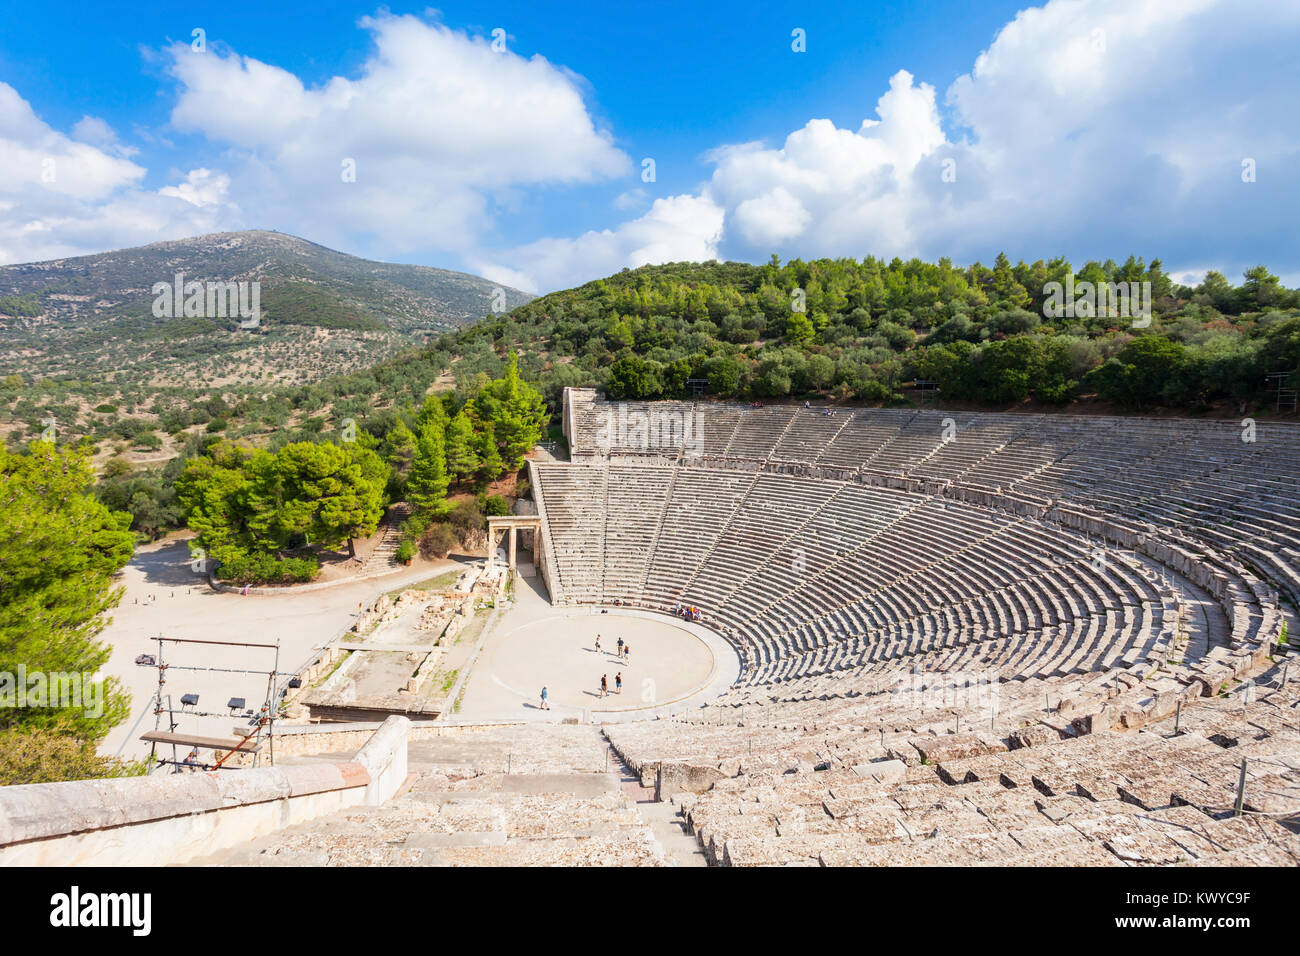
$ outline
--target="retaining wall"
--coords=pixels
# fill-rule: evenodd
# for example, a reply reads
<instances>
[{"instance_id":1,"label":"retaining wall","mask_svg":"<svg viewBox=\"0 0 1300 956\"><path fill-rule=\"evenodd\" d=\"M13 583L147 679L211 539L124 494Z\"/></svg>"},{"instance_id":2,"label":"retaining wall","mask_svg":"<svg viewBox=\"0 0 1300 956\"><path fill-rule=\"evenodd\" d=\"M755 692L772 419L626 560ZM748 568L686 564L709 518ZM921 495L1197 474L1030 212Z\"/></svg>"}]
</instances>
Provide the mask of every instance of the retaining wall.
<instances>
[{"instance_id":1,"label":"retaining wall","mask_svg":"<svg viewBox=\"0 0 1300 956\"><path fill-rule=\"evenodd\" d=\"M409 720L394 715L373 732L351 761L332 763L40 784L0 788L0 866L154 866L181 863L350 806L379 804L391 798L406 778Z\"/></svg>"}]
</instances>

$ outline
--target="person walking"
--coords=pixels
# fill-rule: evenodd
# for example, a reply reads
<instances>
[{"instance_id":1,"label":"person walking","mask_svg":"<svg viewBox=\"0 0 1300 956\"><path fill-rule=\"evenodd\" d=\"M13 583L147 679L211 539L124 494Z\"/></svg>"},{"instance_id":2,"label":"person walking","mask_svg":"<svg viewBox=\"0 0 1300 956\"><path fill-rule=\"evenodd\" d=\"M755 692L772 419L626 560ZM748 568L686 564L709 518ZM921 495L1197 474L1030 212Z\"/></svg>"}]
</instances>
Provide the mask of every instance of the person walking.
<instances>
[{"instance_id":1,"label":"person walking","mask_svg":"<svg viewBox=\"0 0 1300 956\"><path fill-rule=\"evenodd\" d=\"M540 693L540 705L539 709L545 710L549 710L548 697L548 689L544 684Z\"/></svg>"},{"instance_id":2,"label":"person walking","mask_svg":"<svg viewBox=\"0 0 1300 956\"><path fill-rule=\"evenodd\" d=\"M623 655L625 662L630 663L630 644L624 644L623 649Z\"/></svg>"},{"instance_id":3,"label":"person walking","mask_svg":"<svg viewBox=\"0 0 1300 956\"><path fill-rule=\"evenodd\" d=\"M607 675L602 675L600 683L600 697L603 698L608 695L608 690Z\"/></svg>"},{"instance_id":4,"label":"person walking","mask_svg":"<svg viewBox=\"0 0 1300 956\"><path fill-rule=\"evenodd\" d=\"M595 650L598 654L601 650L600 645L600 636L598 633L595 640Z\"/></svg>"},{"instance_id":5,"label":"person walking","mask_svg":"<svg viewBox=\"0 0 1300 956\"><path fill-rule=\"evenodd\" d=\"M622 683L623 683L622 679L621 672L616 674L615 683L616 693L621 695Z\"/></svg>"},{"instance_id":6,"label":"person walking","mask_svg":"<svg viewBox=\"0 0 1300 956\"><path fill-rule=\"evenodd\" d=\"M622 655L622 651L624 644L624 642L620 635L617 644L618 651L618 655L621 659Z\"/></svg>"}]
</instances>

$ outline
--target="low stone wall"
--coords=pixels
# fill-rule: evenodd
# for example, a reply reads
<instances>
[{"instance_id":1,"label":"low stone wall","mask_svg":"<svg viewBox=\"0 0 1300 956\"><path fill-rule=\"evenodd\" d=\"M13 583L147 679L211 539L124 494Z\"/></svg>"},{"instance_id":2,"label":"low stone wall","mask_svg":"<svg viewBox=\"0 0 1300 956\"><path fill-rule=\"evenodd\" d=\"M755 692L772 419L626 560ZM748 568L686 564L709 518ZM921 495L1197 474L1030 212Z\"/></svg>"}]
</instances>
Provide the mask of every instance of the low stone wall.
<instances>
[{"instance_id":1,"label":"low stone wall","mask_svg":"<svg viewBox=\"0 0 1300 956\"><path fill-rule=\"evenodd\" d=\"M377 805L392 797L406 777L409 720L392 716L379 727L349 762L43 784L0 788L0 866L153 866L181 863L356 804Z\"/></svg>"}]
</instances>

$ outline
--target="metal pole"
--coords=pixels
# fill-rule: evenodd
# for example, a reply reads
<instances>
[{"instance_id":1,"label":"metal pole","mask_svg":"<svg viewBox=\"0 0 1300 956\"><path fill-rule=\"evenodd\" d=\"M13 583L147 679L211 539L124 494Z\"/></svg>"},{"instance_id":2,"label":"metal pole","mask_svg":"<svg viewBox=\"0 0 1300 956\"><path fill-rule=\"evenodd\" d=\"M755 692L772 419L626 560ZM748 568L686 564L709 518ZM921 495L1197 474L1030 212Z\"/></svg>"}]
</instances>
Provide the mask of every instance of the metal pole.
<instances>
[{"instance_id":1,"label":"metal pole","mask_svg":"<svg viewBox=\"0 0 1300 956\"><path fill-rule=\"evenodd\" d=\"M1234 816L1238 817L1242 815L1244 802L1244 792L1246 781L1247 763L1247 759L1243 757L1241 764L1238 791L1234 809Z\"/></svg>"},{"instance_id":2,"label":"metal pole","mask_svg":"<svg viewBox=\"0 0 1300 956\"><path fill-rule=\"evenodd\" d=\"M274 733L275 719L278 714L279 700L279 693L276 683L276 676L278 672L278 666L280 651L280 639L277 637L272 676L272 687L275 698L272 702L273 706L272 715L268 739L269 762L272 767L275 763L274 752Z\"/></svg>"},{"instance_id":3,"label":"metal pole","mask_svg":"<svg viewBox=\"0 0 1300 956\"><path fill-rule=\"evenodd\" d=\"M1181 706L1181 699L1177 702L1176 709L1175 730L1175 734L1179 734L1180 730Z\"/></svg>"}]
</instances>

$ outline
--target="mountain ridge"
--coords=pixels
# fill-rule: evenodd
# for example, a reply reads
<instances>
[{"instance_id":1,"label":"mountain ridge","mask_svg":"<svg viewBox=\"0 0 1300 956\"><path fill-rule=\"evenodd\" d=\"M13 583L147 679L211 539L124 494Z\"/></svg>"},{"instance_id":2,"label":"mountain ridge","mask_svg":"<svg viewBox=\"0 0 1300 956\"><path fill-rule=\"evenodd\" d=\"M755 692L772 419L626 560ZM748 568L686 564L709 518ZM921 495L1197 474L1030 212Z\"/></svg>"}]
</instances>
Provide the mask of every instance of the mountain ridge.
<instances>
[{"instance_id":1,"label":"mountain ridge","mask_svg":"<svg viewBox=\"0 0 1300 956\"><path fill-rule=\"evenodd\" d=\"M301 353L294 376L301 382L387 358L444 332L471 324L501 306L508 310L532 300L528 294L471 274L428 266L391 263L359 258L290 234L266 230L215 233L80 256L0 266L0 328L6 339L0 354L0 373L96 378L146 357L169 378L186 375L203 356L238 355L252 342L237 322L215 317L164 318L152 315L154 283L171 283L178 272L188 281L258 281L262 288L261 338L293 343ZM166 342L170 350L159 354L149 343ZM359 355L338 359L354 345ZM144 349L143 356L130 354L134 345Z\"/></svg>"}]
</instances>

